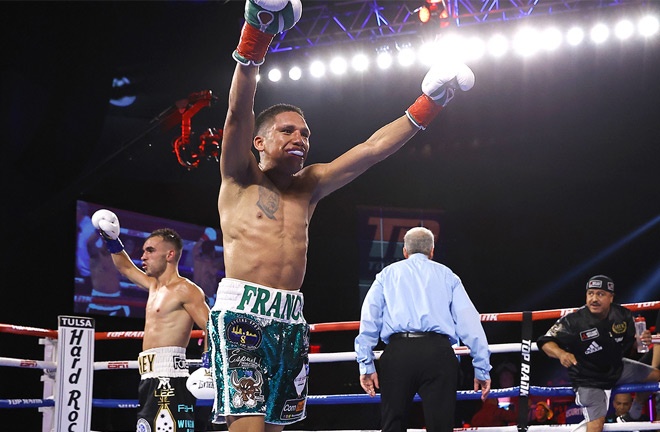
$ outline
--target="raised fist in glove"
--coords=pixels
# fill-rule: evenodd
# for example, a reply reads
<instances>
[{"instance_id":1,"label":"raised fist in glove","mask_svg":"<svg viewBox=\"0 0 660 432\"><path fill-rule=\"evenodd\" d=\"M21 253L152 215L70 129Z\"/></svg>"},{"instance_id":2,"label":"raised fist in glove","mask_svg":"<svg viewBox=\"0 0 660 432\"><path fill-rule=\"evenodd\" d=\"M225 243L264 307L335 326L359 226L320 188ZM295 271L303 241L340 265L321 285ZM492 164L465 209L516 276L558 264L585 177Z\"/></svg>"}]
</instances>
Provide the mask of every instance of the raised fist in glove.
<instances>
[{"instance_id":1,"label":"raised fist in glove","mask_svg":"<svg viewBox=\"0 0 660 432\"><path fill-rule=\"evenodd\" d=\"M208 227L207 227L201 237L200 240L205 241L213 241L213 242L217 240L217 233L214 228Z\"/></svg>"},{"instance_id":2,"label":"raised fist in glove","mask_svg":"<svg viewBox=\"0 0 660 432\"><path fill-rule=\"evenodd\" d=\"M120 225L117 216L112 212L106 209L102 209L95 212L92 216L91 220L94 227L99 233L105 241L108 249L111 253L119 253L125 248L118 237L120 232Z\"/></svg>"},{"instance_id":3,"label":"raised fist in glove","mask_svg":"<svg viewBox=\"0 0 660 432\"><path fill-rule=\"evenodd\" d=\"M239 43L233 54L233 58L242 65L261 65L264 61L265 55L274 36L291 28L297 23L301 16L302 12L301 0L247 0L244 15L246 21L243 26Z\"/></svg>"},{"instance_id":4,"label":"raised fist in glove","mask_svg":"<svg viewBox=\"0 0 660 432\"><path fill-rule=\"evenodd\" d=\"M454 96L456 90L463 91L469 91L474 85L475 79L474 74L468 66L462 63L451 62L437 64L431 67L424 78L421 86L423 94L407 109L406 114L413 124L422 130L426 128L435 117L449 102Z\"/></svg>"}]
</instances>

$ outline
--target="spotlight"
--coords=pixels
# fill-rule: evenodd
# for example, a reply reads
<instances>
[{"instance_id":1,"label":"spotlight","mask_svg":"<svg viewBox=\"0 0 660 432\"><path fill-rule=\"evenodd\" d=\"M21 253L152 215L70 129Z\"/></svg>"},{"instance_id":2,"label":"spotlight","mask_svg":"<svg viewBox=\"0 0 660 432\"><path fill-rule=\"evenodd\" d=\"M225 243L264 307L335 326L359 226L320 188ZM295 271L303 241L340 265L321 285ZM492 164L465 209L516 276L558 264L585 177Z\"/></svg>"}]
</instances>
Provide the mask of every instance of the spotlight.
<instances>
[{"instance_id":1,"label":"spotlight","mask_svg":"<svg viewBox=\"0 0 660 432\"><path fill-rule=\"evenodd\" d=\"M418 17L421 23L425 24L429 22L433 19L436 21L441 20L440 27L446 27L449 23L444 21L449 17L447 11L444 5L444 0L426 0L426 4L415 10L418 12Z\"/></svg>"},{"instance_id":2,"label":"spotlight","mask_svg":"<svg viewBox=\"0 0 660 432\"><path fill-rule=\"evenodd\" d=\"M549 51L553 51L559 48L562 42L562 34L557 28L553 27L545 30L541 33L542 43L543 48Z\"/></svg>"},{"instance_id":3,"label":"spotlight","mask_svg":"<svg viewBox=\"0 0 660 432\"><path fill-rule=\"evenodd\" d=\"M367 70L368 69L369 61L366 55L362 54L357 54L351 59L351 64L354 69L359 72L363 72Z\"/></svg>"},{"instance_id":4,"label":"spotlight","mask_svg":"<svg viewBox=\"0 0 660 432\"><path fill-rule=\"evenodd\" d=\"M322 62L317 60L317 61L312 62L310 66L310 72L313 77L318 78L319 78L325 75L325 67Z\"/></svg>"},{"instance_id":5,"label":"spotlight","mask_svg":"<svg viewBox=\"0 0 660 432\"><path fill-rule=\"evenodd\" d=\"M378 54L377 59L377 65L382 69L388 69L392 64L393 60L391 54L388 52L382 52Z\"/></svg>"},{"instance_id":6,"label":"spotlight","mask_svg":"<svg viewBox=\"0 0 660 432\"><path fill-rule=\"evenodd\" d=\"M346 72L347 68L347 63L345 59L341 57L336 57L331 60L330 66L330 70L336 75L342 75Z\"/></svg>"},{"instance_id":7,"label":"spotlight","mask_svg":"<svg viewBox=\"0 0 660 432\"><path fill-rule=\"evenodd\" d=\"M622 20L616 24L615 29L615 34L620 40L625 40L632 36L634 32L634 26L631 21L627 20Z\"/></svg>"},{"instance_id":8,"label":"spotlight","mask_svg":"<svg viewBox=\"0 0 660 432\"><path fill-rule=\"evenodd\" d=\"M424 6L423 6L419 8L418 15L419 19L421 23L426 23L430 20L431 16L431 12L428 7Z\"/></svg>"},{"instance_id":9,"label":"spotlight","mask_svg":"<svg viewBox=\"0 0 660 432\"><path fill-rule=\"evenodd\" d=\"M403 46L399 47L399 51L397 55L397 59L400 65L405 67L413 64L415 60L415 54L410 45L408 44Z\"/></svg>"},{"instance_id":10,"label":"spotlight","mask_svg":"<svg viewBox=\"0 0 660 432\"><path fill-rule=\"evenodd\" d=\"M608 39L609 35L609 30L606 25L602 24L596 24L592 29L590 33L591 38L594 43L599 44L604 42Z\"/></svg>"},{"instance_id":11,"label":"spotlight","mask_svg":"<svg viewBox=\"0 0 660 432\"><path fill-rule=\"evenodd\" d=\"M477 37L470 37L465 41L464 60L477 60L483 57L486 50L486 46L483 40Z\"/></svg>"},{"instance_id":12,"label":"spotlight","mask_svg":"<svg viewBox=\"0 0 660 432\"><path fill-rule=\"evenodd\" d=\"M294 81L295 81L299 80L302 76L302 71L299 67L295 66L296 67L292 67L289 71L289 78Z\"/></svg>"},{"instance_id":13,"label":"spotlight","mask_svg":"<svg viewBox=\"0 0 660 432\"><path fill-rule=\"evenodd\" d=\"M640 20L638 25L639 31L642 36L649 37L657 33L660 27L660 23L659 23L657 18L653 16L646 16Z\"/></svg>"},{"instance_id":14,"label":"spotlight","mask_svg":"<svg viewBox=\"0 0 660 432\"><path fill-rule=\"evenodd\" d=\"M435 41L431 41L423 44L420 48L418 53L418 57L421 63L426 66L430 66L434 64L438 61L440 56L439 53L438 45Z\"/></svg>"},{"instance_id":15,"label":"spotlight","mask_svg":"<svg viewBox=\"0 0 660 432\"><path fill-rule=\"evenodd\" d=\"M536 29L530 28L523 28L515 35L513 43L515 51L520 55L524 57L530 56L534 54L538 51L539 47L539 42L540 38L539 33Z\"/></svg>"},{"instance_id":16,"label":"spotlight","mask_svg":"<svg viewBox=\"0 0 660 432\"><path fill-rule=\"evenodd\" d=\"M490 55L497 58L503 56L508 51L509 47L509 43L506 37L500 34L496 34L490 38L487 44Z\"/></svg>"},{"instance_id":17,"label":"spotlight","mask_svg":"<svg viewBox=\"0 0 660 432\"><path fill-rule=\"evenodd\" d=\"M566 38L568 43L573 46L577 46L578 45L583 41L584 37L584 32L581 28L577 27L572 27L568 32Z\"/></svg>"},{"instance_id":18,"label":"spotlight","mask_svg":"<svg viewBox=\"0 0 660 432\"><path fill-rule=\"evenodd\" d=\"M276 68L272 69L268 72L268 79L272 82L278 82L282 78L282 74L280 70Z\"/></svg>"}]
</instances>

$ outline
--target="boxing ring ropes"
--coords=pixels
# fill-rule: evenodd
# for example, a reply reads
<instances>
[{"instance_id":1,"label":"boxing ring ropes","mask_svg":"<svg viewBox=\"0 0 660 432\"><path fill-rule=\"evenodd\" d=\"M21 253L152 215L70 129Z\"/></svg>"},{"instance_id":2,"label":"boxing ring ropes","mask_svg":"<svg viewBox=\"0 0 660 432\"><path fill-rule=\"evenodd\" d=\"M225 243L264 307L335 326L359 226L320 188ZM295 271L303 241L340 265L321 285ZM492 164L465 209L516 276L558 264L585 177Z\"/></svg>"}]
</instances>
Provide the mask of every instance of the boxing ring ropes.
<instances>
[{"instance_id":1,"label":"boxing ring ropes","mask_svg":"<svg viewBox=\"0 0 660 432\"><path fill-rule=\"evenodd\" d=\"M138 369L138 360L112 361L89 361L89 371L79 367L84 361L85 351L93 357L93 341L132 339L142 339L143 331L94 332L92 319L84 317L59 316L59 330L52 330L5 324L0 324L0 333L37 337L44 348L44 359L37 360L0 357L0 366L19 368L42 369L43 398L29 399L0 399L0 409L37 409L42 415L42 432L79 431L89 430L92 408L135 408L139 406L137 400L93 399L89 388L89 404L74 404L79 410L61 411L63 404L58 403L58 396L68 395L71 403L71 393L81 389L70 389L68 394L61 392L66 385L57 383L58 377L63 383L66 376L71 383L73 377L84 385L92 383L91 375L94 371ZM520 352L520 386L490 390L489 398L519 397L521 407L529 396L559 397L575 395L571 387L545 387L529 385L532 368L531 353L539 350L532 340L532 322L539 320L555 320L578 308L481 314L481 322L521 322L521 342L490 345L491 354ZM317 405L380 403L380 396L370 397L365 394L338 394L334 395L309 395L307 405ZM573 424L544 426L528 425L524 419L514 426L461 428L456 430L482 430L486 432L512 432L522 430L537 432L549 430L573 430L579 425ZM660 429L659 421L645 422L606 423L604 431L623 431ZM335 353L309 353L310 363L321 363L355 361L355 352L339 352ZM358 331L359 321L310 324L311 333L338 331ZM660 383L639 383L620 386L613 389L611 393L644 391L649 392L660 391ZM625 304L632 312L660 309L660 301ZM458 390L456 400L476 400L480 398L480 391ZM454 348L457 355L468 355L470 350L462 345ZM192 368L200 368L201 360L188 359L188 365ZM204 338L202 330L193 330L191 339ZM197 406L211 406L212 400L198 399ZM653 344L660 343L660 335L653 335ZM425 429L409 429L410 432L421 432ZM68 367L68 375L59 373ZM380 358L381 351L376 351L376 359ZM75 345L67 345L66 340L73 341ZM71 370L70 365L79 368ZM415 400L420 400L417 394Z\"/></svg>"}]
</instances>

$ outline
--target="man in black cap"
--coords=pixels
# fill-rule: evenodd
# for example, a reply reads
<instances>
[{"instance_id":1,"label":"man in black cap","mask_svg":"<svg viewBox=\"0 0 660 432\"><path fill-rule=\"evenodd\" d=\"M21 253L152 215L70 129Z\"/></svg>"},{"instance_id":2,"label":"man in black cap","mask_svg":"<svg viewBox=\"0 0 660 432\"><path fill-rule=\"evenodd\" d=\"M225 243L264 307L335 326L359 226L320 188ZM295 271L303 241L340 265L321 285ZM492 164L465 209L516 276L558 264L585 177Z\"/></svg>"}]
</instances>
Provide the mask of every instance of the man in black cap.
<instances>
[{"instance_id":1,"label":"man in black cap","mask_svg":"<svg viewBox=\"0 0 660 432\"><path fill-rule=\"evenodd\" d=\"M605 420L610 392L613 387L626 383L660 382L660 370L625 357L636 343L634 322L632 312L619 304L613 303L614 293L614 283L610 277L598 275L589 279L586 286L586 304L561 318L537 341L538 347L550 357L558 359L562 366L566 367L576 396L576 402L582 409L587 432L602 432ZM651 334L647 329L640 337L641 342L649 344L651 340Z\"/></svg>"}]
</instances>

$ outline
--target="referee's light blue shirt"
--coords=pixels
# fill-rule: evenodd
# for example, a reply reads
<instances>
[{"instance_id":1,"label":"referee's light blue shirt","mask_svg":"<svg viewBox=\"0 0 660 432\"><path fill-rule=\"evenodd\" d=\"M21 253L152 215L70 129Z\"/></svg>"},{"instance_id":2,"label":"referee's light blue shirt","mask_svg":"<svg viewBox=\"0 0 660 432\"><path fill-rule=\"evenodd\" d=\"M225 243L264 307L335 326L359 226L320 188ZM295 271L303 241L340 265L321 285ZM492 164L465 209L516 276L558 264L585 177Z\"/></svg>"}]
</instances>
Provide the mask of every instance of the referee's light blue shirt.
<instances>
[{"instance_id":1,"label":"referee's light blue shirt","mask_svg":"<svg viewBox=\"0 0 660 432\"><path fill-rule=\"evenodd\" d=\"M476 378L482 380L490 379L490 353L486 336L480 321L480 316L468 295L459 277L447 267L430 259L422 253L416 253L401 261L391 264L378 273L364 300L362 307L359 333L355 340L355 349L361 375L375 373L373 348L377 345L379 338L388 344L391 334L403 332L437 332L448 336L452 344L456 344L460 341L470 349Z\"/></svg>"}]
</instances>

